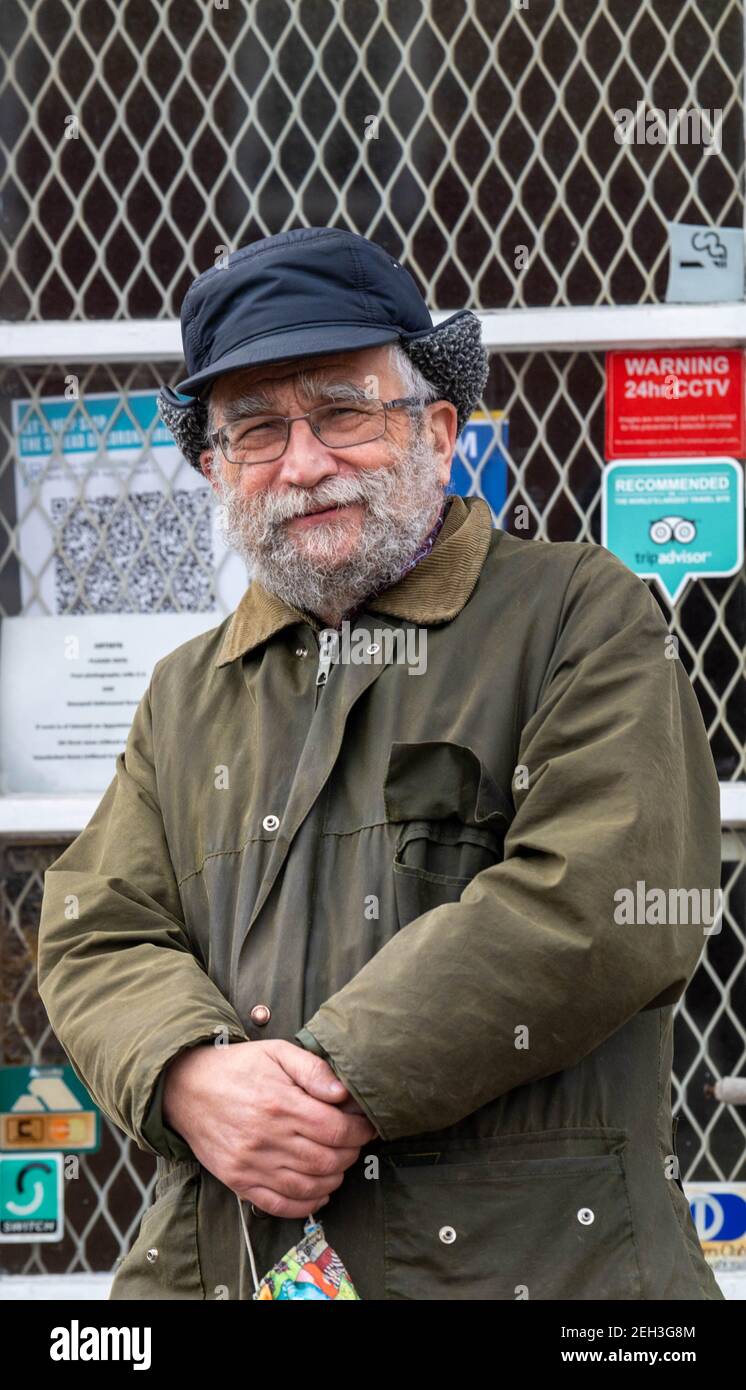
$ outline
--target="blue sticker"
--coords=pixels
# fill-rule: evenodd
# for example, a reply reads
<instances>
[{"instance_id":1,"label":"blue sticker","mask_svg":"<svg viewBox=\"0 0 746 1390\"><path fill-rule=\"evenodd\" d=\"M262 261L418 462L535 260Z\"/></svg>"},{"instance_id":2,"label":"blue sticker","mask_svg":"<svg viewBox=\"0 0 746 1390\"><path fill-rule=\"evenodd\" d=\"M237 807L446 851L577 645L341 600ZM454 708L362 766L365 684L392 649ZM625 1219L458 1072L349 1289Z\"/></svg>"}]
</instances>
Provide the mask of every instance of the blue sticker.
<instances>
[{"instance_id":1,"label":"blue sticker","mask_svg":"<svg viewBox=\"0 0 746 1390\"><path fill-rule=\"evenodd\" d=\"M508 468L506 455L508 446L508 419L503 410L497 410L490 413L476 412L472 415L458 438L452 465L451 477L446 492L466 496L479 495L489 504L497 523L507 497Z\"/></svg>"}]
</instances>

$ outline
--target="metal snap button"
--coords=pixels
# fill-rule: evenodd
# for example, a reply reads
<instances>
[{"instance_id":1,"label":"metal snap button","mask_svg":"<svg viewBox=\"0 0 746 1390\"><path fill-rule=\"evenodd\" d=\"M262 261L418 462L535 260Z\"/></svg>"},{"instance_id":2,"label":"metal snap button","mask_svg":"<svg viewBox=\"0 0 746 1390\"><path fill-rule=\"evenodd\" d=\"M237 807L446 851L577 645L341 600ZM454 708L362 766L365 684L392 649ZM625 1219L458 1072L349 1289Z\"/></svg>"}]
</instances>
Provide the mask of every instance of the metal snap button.
<instances>
[{"instance_id":1,"label":"metal snap button","mask_svg":"<svg viewBox=\"0 0 746 1390\"><path fill-rule=\"evenodd\" d=\"M279 825L279 818L275 815L271 814L264 817L262 824L264 829L270 831L276 830Z\"/></svg>"},{"instance_id":2,"label":"metal snap button","mask_svg":"<svg viewBox=\"0 0 746 1390\"><path fill-rule=\"evenodd\" d=\"M300 657L304 657L308 655L308 649L304 647L300 647L295 650L296 656Z\"/></svg>"},{"instance_id":3,"label":"metal snap button","mask_svg":"<svg viewBox=\"0 0 746 1390\"><path fill-rule=\"evenodd\" d=\"M267 1024L271 1017L271 1010L269 1006L265 1004L258 1004L251 1009L250 1017L255 1024L259 1026L263 1026Z\"/></svg>"},{"instance_id":4,"label":"metal snap button","mask_svg":"<svg viewBox=\"0 0 746 1390\"><path fill-rule=\"evenodd\" d=\"M149 1262L153 1263L157 1260L159 1256L159 1252L157 1248L150 1248L146 1253L146 1258Z\"/></svg>"},{"instance_id":5,"label":"metal snap button","mask_svg":"<svg viewBox=\"0 0 746 1390\"><path fill-rule=\"evenodd\" d=\"M377 653L380 649L380 644L374 643L369 645L366 649L366 653L371 655Z\"/></svg>"},{"instance_id":6,"label":"metal snap button","mask_svg":"<svg viewBox=\"0 0 746 1390\"><path fill-rule=\"evenodd\" d=\"M439 1231L439 1237L442 1242L448 1244L453 1243L456 1239L456 1232L452 1226L443 1226Z\"/></svg>"},{"instance_id":7,"label":"metal snap button","mask_svg":"<svg viewBox=\"0 0 746 1390\"><path fill-rule=\"evenodd\" d=\"M577 1213L577 1218L580 1223L586 1225L592 1224L595 1219L595 1214L590 1208L581 1208Z\"/></svg>"}]
</instances>

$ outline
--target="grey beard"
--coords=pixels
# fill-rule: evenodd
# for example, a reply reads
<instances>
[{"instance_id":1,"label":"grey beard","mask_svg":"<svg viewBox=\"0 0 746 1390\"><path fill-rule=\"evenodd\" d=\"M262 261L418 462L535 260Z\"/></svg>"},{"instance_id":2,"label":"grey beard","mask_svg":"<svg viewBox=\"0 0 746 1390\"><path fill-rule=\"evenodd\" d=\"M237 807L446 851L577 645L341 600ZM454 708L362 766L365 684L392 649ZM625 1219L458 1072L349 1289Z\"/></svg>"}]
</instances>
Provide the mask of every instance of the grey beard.
<instances>
[{"instance_id":1,"label":"grey beard","mask_svg":"<svg viewBox=\"0 0 746 1390\"><path fill-rule=\"evenodd\" d=\"M338 621L375 589L391 587L434 525L445 494L438 475L441 460L414 424L408 446L390 446L394 463L374 470L362 470L352 477L330 477L312 490L294 487L280 494L265 490L246 498L216 470L219 529L227 546L236 551L246 564L250 576L294 608L314 614L327 622ZM337 522L317 523L300 537L289 535L285 522L315 506L362 502L364 509L356 549L341 563L335 561Z\"/></svg>"}]
</instances>

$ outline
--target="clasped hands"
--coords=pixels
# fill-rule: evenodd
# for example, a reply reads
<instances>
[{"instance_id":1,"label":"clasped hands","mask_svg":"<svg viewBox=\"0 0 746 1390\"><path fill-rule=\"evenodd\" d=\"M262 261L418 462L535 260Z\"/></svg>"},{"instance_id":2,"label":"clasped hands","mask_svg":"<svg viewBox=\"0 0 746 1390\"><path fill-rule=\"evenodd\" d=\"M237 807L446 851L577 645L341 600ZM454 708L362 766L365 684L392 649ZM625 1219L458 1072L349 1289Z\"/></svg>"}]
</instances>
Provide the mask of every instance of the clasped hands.
<instances>
[{"instance_id":1,"label":"clasped hands","mask_svg":"<svg viewBox=\"0 0 746 1390\"><path fill-rule=\"evenodd\" d=\"M225 1185L269 1215L302 1218L326 1204L332 1191L341 1185L346 1170L357 1161L362 1146L380 1135L325 1059L282 1039L224 1045L202 1044L179 1054L167 1067L163 1095L163 1120L184 1138L197 1159Z\"/></svg>"}]
</instances>

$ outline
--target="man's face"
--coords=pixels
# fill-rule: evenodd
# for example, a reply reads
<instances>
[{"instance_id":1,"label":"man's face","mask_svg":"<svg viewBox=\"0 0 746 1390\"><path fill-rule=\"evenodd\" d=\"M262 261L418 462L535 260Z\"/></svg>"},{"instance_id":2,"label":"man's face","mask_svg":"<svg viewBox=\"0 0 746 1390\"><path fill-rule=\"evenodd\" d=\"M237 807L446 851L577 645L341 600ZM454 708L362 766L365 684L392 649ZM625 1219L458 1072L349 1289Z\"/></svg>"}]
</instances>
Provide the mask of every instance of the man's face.
<instances>
[{"instance_id":1,"label":"man's face","mask_svg":"<svg viewBox=\"0 0 746 1390\"><path fill-rule=\"evenodd\" d=\"M450 470L456 432L456 409L444 400L427 406L421 431L404 409L386 412L386 434L371 442L345 449L322 444L304 419L293 423L286 452L274 462L245 465L228 463L219 451L202 453L202 466L222 505L221 526L227 543L243 557L253 577L293 605L333 622L378 586L393 581L436 521ZM216 379L211 396L215 427L236 428L236 419L269 412L295 416L331 399L341 399L338 387L352 385L384 401L407 394L383 347L240 370Z\"/></svg>"}]
</instances>

